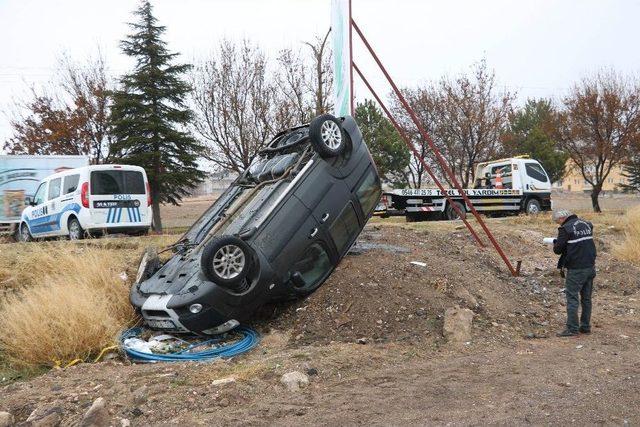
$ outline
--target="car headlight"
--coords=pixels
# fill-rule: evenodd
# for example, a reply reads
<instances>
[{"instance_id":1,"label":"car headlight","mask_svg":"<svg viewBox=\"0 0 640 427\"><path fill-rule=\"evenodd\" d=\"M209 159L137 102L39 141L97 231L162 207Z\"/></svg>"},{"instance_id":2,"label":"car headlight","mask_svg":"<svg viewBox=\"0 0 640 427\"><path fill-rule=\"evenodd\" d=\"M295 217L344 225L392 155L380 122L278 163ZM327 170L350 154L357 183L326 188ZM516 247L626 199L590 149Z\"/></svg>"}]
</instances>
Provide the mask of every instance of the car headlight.
<instances>
[{"instance_id":1,"label":"car headlight","mask_svg":"<svg viewBox=\"0 0 640 427\"><path fill-rule=\"evenodd\" d=\"M202 304L196 303L191 305L190 304L189 311L194 314L195 314L199 313L202 309L203 308Z\"/></svg>"}]
</instances>

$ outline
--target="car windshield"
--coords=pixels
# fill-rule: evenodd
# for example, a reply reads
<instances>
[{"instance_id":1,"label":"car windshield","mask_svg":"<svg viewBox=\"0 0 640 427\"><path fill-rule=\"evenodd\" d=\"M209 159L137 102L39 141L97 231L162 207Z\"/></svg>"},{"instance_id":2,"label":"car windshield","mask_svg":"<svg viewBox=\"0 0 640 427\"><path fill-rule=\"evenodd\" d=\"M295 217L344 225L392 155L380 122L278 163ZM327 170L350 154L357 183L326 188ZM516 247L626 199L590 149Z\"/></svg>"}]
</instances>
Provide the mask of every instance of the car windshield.
<instances>
[{"instance_id":1,"label":"car windshield","mask_svg":"<svg viewBox=\"0 0 640 427\"><path fill-rule=\"evenodd\" d=\"M290 148L283 150L275 150L271 152L264 152L255 158L251 165L194 224L183 236L195 244L199 243L210 233L221 234L235 234L247 231L260 225L271 212L279 197L285 190L295 175L295 171L299 171L311 155L306 146L298 144L300 138L305 139L309 131L302 132L298 128L295 139L285 135L281 139L294 140L293 149L289 143L284 144ZM280 147L279 143L275 145Z\"/></svg>"}]
</instances>

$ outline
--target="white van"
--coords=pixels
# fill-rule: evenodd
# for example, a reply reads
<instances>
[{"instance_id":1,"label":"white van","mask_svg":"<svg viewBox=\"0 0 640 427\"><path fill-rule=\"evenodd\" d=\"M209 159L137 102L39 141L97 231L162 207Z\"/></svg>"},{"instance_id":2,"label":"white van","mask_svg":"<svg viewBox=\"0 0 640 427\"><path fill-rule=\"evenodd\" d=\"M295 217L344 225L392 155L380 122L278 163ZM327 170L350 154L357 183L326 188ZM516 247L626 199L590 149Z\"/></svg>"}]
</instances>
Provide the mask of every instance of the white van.
<instances>
[{"instance_id":1,"label":"white van","mask_svg":"<svg viewBox=\"0 0 640 427\"><path fill-rule=\"evenodd\" d=\"M113 233L142 234L147 233L151 223L152 216L150 191L145 171L142 167L127 165L94 165L63 171L49 176L41 182L30 205L22 211L19 233L20 240L27 241L37 238L67 236L72 240L82 239L86 235Z\"/></svg>"}]
</instances>

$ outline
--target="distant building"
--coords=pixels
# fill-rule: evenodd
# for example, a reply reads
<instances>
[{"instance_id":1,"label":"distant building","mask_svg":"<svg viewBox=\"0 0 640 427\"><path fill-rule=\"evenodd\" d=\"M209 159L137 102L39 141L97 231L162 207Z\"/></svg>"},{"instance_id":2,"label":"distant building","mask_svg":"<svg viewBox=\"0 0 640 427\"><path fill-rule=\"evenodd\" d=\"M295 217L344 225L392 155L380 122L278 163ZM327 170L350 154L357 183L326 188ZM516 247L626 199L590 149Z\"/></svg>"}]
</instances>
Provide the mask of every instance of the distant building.
<instances>
[{"instance_id":1,"label":"distant building","mask_svg":"<svg viewBox=\"0 0 640 427\"><path fill-rule=\"evenodd\" d=\"M553 184L553 189L560 191L571 192L579 192L590 193L593 187L584 178L580 170L570 158L566 164L566 172L565 176L562 180L558 181ZM621 192L620 184L628 184L628 179L622 175L623 171L622 166L617 166L613 168L603 184L602 190L606 192Z\"/></svg>"},{"instance_id":2,"label":"distant building","mask_svg":"<svg viewBox=\"0 0 640 427\"><path fill-rule=\"evenodd\" d=\"M237 173L232 173L224 171L222 172L214 172L207 174L203 182L199 184L197 188L192 191L191 196L204 196L213 195L217 196L227 189L232 182L238 177Z\"/></svg>"}]
</instances>

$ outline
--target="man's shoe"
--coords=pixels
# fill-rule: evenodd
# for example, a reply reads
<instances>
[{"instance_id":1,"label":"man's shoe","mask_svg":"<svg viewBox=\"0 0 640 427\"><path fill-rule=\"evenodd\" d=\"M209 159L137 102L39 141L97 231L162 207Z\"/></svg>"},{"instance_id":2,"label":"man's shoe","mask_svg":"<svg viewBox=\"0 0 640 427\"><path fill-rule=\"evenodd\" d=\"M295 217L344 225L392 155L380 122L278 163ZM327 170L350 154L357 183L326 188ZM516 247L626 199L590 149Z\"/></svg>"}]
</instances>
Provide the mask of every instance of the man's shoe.
<instances>
[{"instance_id":1,"label":"man's shoe","mask_svg":"<svg viewBox=\"0 0 640 427\"><path fill-rule=\"evenodd\" d=\"M578 335L578 332L574 332L567 329L557 333L556 336L559 337L574 337Z\"/></svg>"},{"instance_id":2,"label":"man's shoe","mask_svg":"<svg viewBox=\"0 0 640 427\"><path fill-rule=\"evenodd\" d=\"M590 334L591 332L590 328L582 328L582 326L579 330L580 333L585 334Z\"/></svg>"}]
</instances>

